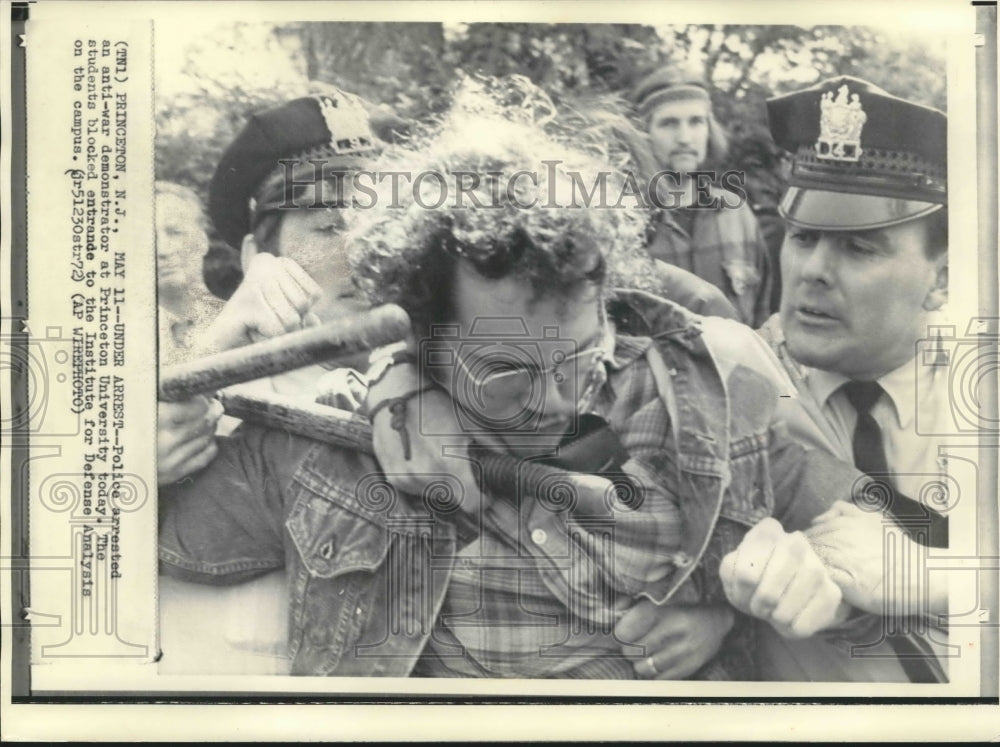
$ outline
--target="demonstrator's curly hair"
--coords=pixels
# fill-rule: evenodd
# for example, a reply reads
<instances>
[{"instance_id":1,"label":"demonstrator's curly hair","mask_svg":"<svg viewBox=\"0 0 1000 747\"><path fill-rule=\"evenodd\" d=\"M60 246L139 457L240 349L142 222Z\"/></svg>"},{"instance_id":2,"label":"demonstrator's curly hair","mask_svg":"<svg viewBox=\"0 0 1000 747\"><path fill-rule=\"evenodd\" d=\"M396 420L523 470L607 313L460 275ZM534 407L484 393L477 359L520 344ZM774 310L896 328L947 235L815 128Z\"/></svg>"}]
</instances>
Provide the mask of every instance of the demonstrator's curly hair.
<instances>
[{"instance_id":1,"label":"demonstrator's curly hair","mask_svg":"<svg viewBox=\"0 0 1000 747\"><path fill-rule=\"evenodd\" d=\"M451 285L458 261L467 261L483 278L517 277L532 286L534 299L570 299L585 285L613 284L655 290L653 261L643 247L647 213L638 201L619 197L630 194L625 176L607 162L593 131L575 136L579 143L568 143L553 124L554 112L546 122L537 122L539 102L506 99L500 104L479 89L470 107L468 90L435 132L388 150L373 168L374 173L402 172L410 175L433 174L413 190L410 183L392 195L384 182L372 208L349 211L354 281L373 303L397 303L410 314L416 333L425 333L430 324L451 319ZM458 180L477 180L461 197L457 192ZM590 208L584 206L582 189L594 195ZM536 89L527 88L527 96L545 96ZM592 191L604 185L604 198Z\"/></svg>"}]
</instances>

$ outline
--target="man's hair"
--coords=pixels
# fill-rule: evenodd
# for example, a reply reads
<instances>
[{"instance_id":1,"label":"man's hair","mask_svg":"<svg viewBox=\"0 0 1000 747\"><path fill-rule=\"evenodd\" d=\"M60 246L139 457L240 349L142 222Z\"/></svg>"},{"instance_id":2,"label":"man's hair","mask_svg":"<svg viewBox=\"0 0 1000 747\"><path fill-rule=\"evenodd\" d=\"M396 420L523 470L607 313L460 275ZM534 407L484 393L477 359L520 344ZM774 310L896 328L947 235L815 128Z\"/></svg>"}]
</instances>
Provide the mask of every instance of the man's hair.
<instances>
[{"instance_id":1,"label":"man's hair","mask_svg":"<svg viewBox=\"0 0 1000 747\"><path fill-rule=\"evenodd\" d=\"M204 256L202 262L202 278L209 291L216 297L223 300L227 300L231 297L242 281L243 275L240 262L240 253L221 239L210 240L208 252Z\"/></svg>"},{"instance_id":2,"label":"man's hair","mask_svg":"<svg viewBox=\"0 0 1000 747\"><path fill-rule=\"evenodd\" d=\"M608 283L651 290L659 287L652 259L643 247L648 213L639 201L615 206L624 177L601 155L608 150L586 148L566 140L554 124L554 106L543 124L525 120L524 112L542 109L541 105L512 107L508 97L491 113L490 90L474 89L476 108L454 110L433 133L388 150L373 167L374 172L437 173L445 183L459 173L500 174L501 181L523 171L536 175L531 188L520 191L525 182L502 182L498 188L487 178L475 191L481 206L452 197L436 207L424 207L434 201L407 188L391 195L385 182L372 209L348 211L353 280L372 303L397 303L409 313L416 334L423 335L430 324L451 320L452 286L459 262L465 262L486 279L518 278L531 286L534 300L545 298L565 301L577 296L584 287ZM581 207L573 196L573 184L593 185L606 178L610 205ZM575 129L573 135L591 146L598 135Z\"/></svg>"},{"instance_id":3,"label":"man's hair","mask_svg":"<svg viewBox=\"0 0 1000 747\"><path fill-rule=\"evenodd\" d=\"M730 145L728 135L723 127L715 117L711 106L709 106L707 119L708 123L708 145L704 167L712 169L722 169Z\"/></svg>"},{"instance_id":4,"label":"man's hair","mask_svg":"<svg viewBox=\"0 0 1000 747\"><path fill-rule=\"evenodd\" d=\"M566 234L554 238L552 244L543 244L523 229L515 228L505 234L491 238L492 252L467 251L465 243L457 236L452 223L444 218L424 235L412 260L408 262L392 262L388 256L357 268L361 277L372 282L379 281L379 301L399 304L410 316L414 330L421 336L427 335L430 325L453 320L454 283L459 262L466 260L480 276L493 280L514 277L532 287L531 304L543 298L564 302L574 298L586 287L603 285L607 276L606 260L599 250Z\"/></svg>"}]
</instances>

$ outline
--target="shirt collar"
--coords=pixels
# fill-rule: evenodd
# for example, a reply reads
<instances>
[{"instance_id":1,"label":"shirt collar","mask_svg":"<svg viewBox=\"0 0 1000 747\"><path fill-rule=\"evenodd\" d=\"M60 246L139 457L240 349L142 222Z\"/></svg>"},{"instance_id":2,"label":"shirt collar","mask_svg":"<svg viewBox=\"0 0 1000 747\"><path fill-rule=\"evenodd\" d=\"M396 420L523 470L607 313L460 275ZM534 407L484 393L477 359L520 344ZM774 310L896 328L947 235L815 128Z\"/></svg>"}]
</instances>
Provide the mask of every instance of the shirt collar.
<instances>
[{"instance_id":1,"label":"shirt collar","mask_svg":"<svg viewBox=\"0 0 1000 747\"><path fill-rule=\"evenodd\" d=\"M898 424L901 429L909 429L914 421L919 404L918 395L932 392L935 374L938 368L934 366L920 365L920 361L915 358L908 361L902 366L877 379L889 396L893 404Z\"/></svg>"},{"instance_id":2,"label":"shirt collar","mask_svg":"<svg viewBox=\"0 0 1000 747\"><path fill-rule=\"evenodd\" d=\"M832 395L849 379L841 374L830 371L808 367L803 367L803 371L814 396L824 407Z\"/></svg>"},{"instance_id":3,"label":"shirt collar","mask_svg":"<svg viewBox=\"0 0 1000 747\"><path fill-rule=\"evenodd\" d=\"M614 374L627 368L644 355L652 344L652 340L648 337L627 335L616 332L612 325L613 341L613 350L611 355L604 360L605 368L607 374L595 401L594 406L598 408L609 407L616 401L618 394L615 389L614 380Z\"/></svg>"},{"instance_id":4,"label":"shirt collar","mask_svg":"<svg viewBox=\"0 0 1000 747\"><path fill-rule=\"evenodd\" d=\"M652 342L650 337L641 337L615 333L613 354L606 362L610 370L620 370L626 367L645 354Z\"/></svg>"},{"instance_id":5,"label":"shirt collar","mask_svg":"<svg viewBox=\"0 0 1000 747\"><path fill-rule=\"evenodd\" d=\"M896 369L876 379L888 396L899 429L909 429L916 414L917 377L921 378L921 391L931 391L930 387L934 374L934 367L928 366L918 367L916 359L912 358ZM811 390L819 402L825 406L830 397L845 383L851 379L839 373L805 367L806 376Z\"/></svg>"}]
</instances>

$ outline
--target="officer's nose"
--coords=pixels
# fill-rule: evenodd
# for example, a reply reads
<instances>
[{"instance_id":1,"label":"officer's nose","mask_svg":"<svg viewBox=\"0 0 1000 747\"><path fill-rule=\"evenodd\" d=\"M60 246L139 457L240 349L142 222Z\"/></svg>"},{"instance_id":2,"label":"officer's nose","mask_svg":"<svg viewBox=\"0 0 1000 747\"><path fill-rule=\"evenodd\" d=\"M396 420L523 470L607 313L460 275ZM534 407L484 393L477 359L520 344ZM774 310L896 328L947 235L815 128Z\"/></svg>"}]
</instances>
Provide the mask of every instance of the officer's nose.
<instances>
[{"instance_id":1,"label":"officer's nose","mask_svg":"<svg viewBox=\"0 0 1000 747\"><path fill-rule=\"evenodd\" d=\"M837 258L837 246L839 239L831 234L821 233L810 250L806 252L802 262L801 271L802 279L812 282L831 283L835 274Z\"/></svg>"}]
</instances>

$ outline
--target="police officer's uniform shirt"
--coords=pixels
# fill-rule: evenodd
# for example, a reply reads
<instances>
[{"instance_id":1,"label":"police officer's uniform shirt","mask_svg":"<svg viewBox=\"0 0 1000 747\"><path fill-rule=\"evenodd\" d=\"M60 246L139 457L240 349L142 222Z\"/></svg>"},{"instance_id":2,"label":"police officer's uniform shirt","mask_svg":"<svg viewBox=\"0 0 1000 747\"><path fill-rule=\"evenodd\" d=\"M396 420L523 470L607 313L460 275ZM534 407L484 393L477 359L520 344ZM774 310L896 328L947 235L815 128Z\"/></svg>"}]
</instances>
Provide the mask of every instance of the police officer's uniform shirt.
<instances>
[{"instance_id":1,"label":"police officer's uniform shirt","mask_svg":"<svg viewBox=\"0 0 1000 747\"><path fill-rule=\"evenodd\" d=\"M927 503L929 499L928 482L946 475L946 460L940 449L944 446L944 437L936 434L947 433L953 426L948 418L948 383L946 367L923 365L921 360L911 359L897 369L876 380L885 391L871 409L871 414L881 429L884 448L894 488L915 500ZM858 415L841 386L850 379L838 373L805 367L803 371L806 384L836 434L838 450L850 460L852 452L852 439Z\"/></svg>"},{"instance_id":2,"label":"police officer's uniform shirt","mask_svg":"<svg viewBox=\"0 0 1000 747\"><path fill-rule=\"evenodd\" d=\"M932 500L940 493L933 486L947 478L948 467L944 450L950 439L946 434L955 429L949 406L949 367L925 365L916 357L876 380L885 390L870 411L880 428L892 485L896 491L939 510ZM887 645L882 654L859 658L849 652L858 641L829 641L821 636L799 641L784 639L767 626L759 628L758 659L763 679L788 680L891 682L907 681ZM784 410L793 437L814 436L803 441L813 448L821 448L848 462L853 462L853 436L858 415L841 387L850 379L841 374L795 364L790 370L807 410L825 421L819 424L823 438L816 441L805 411ZM956 524L955 512L949 511L949 538L958 545L974 519L974 511L961 511L964 520ZM788 366L789 362L779 324L764 330L775 350ZM947 633L937 629L924 640L943 656ZM941 571L931 572L931 583L948 582ZM968 599L966 609L975 608L974 600ZM947 551L933 550L932 555Z\"/></svg>"}]
</instances>

